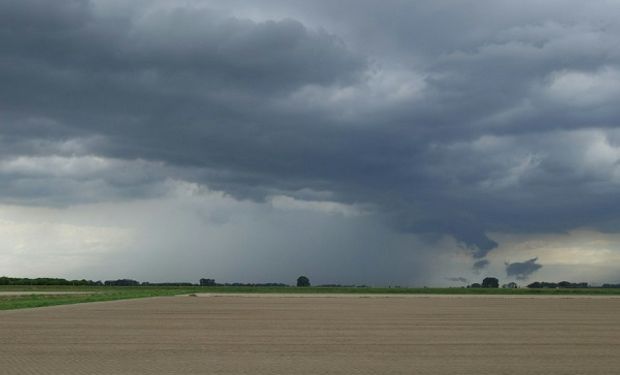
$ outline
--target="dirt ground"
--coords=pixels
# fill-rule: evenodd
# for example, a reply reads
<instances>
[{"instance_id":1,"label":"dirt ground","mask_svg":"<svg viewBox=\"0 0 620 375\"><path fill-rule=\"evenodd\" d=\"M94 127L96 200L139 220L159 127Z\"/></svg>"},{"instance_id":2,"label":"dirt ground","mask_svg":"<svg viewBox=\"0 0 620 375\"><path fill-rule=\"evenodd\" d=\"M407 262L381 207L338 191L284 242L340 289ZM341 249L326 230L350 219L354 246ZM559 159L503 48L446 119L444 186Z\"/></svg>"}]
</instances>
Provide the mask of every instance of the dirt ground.
<instances>
[{"instance_id":1,"label":"dirt ground","mask_svg":"<svg viewBox=\"0 0 620 375\"><path fill-rule=\"evenodd\" d=\"M508 298L504 296L403 297L323 296L188 296L119 301L0 312L0 375L43 374L254 374L495 374L620 374L620 298L588 297Z\"/></svg>"}]
</instances>

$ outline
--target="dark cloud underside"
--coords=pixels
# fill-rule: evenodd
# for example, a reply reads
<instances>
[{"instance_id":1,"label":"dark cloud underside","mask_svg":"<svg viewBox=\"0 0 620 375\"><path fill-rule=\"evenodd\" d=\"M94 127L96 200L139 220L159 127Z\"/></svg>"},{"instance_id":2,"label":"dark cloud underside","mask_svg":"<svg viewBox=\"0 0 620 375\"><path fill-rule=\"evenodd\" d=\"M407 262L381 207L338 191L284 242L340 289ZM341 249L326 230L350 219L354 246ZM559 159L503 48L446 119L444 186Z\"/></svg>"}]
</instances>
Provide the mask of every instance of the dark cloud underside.
<instances>
[{"instance_id":1,"label":"dark cloud underside","mask_svg":"<svg viewBox=\"0 0 620 375\"><path fill-rule=\"evenodd\" d=\"M536 263L538 259L537 258L533 258L523 262L506 263L506 272L507 276L516 278L518 280L527 280L531 274L543 267L541 264Z\"/></svg>"},{"instance_id":2,"label":"dark cloud underside","mask_svg":"<svg viewBox=\"0 0 620 375\"><path fill-rule=\"evenodd\" d=\"M451 235L473 254L478 269L486 265L484 258L498 244L487 236L491 232L559 232L585 226L617 232L620 173L619 113L620 61L618 6L612 3L552 2L413 2L265 2L263 13L251 20L252 3L232 2L230 8L206 2L27 1L0 2L0 157L0 197L2 201L46 205L158 195L157 183L170 177L201 183L239 198L261 200L275 192L300 197L303 191L329 192L331 200L368 205L377 216L404 232ZM78 172L47 173L74 157L102 157L109 163L88 159ZM60 157L46 172L32 169L39 157ZM527 277L531 269L512 272L528 262L510 264L508 274ZM118 173L128 165L143 173ZM336 24L334 14L350 14Z\"/></svg>"}]
</instances>

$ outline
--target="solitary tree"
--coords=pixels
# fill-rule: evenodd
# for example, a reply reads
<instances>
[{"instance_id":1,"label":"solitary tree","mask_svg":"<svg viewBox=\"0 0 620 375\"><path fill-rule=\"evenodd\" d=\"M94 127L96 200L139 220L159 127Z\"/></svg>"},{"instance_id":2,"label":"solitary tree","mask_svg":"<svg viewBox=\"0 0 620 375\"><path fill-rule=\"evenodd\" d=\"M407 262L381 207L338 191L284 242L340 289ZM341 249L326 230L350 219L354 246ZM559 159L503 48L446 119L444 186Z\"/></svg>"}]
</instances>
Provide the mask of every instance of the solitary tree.
<instances>
[{"instance_id":1,"label":"solitary tree","mask_svg":"<svg viewBox=\"0 0 620 375\"><path fill-rule=\"evenodd\" d=\"M485 288L498 288L499 286L499 281L497 278L491 277L487 277L483 279L482 283L482 287Z\"/></svg>"},{"instance_id":2,"label":"solitary tree","mask_svg":"<svg viewBox=\"0 0 620 375\"><path fill-rule=\"evenodd\" d=\"M308 277L304 276L300 276L297 280L297 287L306 287L310 286L310 282Z\"/></svg>"}]
</instances>

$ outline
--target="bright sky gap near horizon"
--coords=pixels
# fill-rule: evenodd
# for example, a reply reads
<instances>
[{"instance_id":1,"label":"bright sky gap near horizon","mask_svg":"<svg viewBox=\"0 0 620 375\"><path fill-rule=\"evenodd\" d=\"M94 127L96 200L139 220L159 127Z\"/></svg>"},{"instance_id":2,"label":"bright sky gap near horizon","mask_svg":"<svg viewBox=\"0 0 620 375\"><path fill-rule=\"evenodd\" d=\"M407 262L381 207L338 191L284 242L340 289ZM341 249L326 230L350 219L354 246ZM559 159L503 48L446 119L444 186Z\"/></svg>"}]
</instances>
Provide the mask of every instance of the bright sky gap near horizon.
<instances>
[{"instance_id":1,"label":"bright sky gap near horizon","mask_svg":"<svg viewBox=\"0 0 620 375\"><path fill-rule=\"evenodd\" d=\"M153 281L195 281L204 276L222 282L292 282L303 273L314 283L421 286L464 285L492 275L504 282L557 281L620 283L620 1L358 1L62 0L4 0L0 6L0 276L106 279L125 278Z\"/></svg>"}]
</instances>

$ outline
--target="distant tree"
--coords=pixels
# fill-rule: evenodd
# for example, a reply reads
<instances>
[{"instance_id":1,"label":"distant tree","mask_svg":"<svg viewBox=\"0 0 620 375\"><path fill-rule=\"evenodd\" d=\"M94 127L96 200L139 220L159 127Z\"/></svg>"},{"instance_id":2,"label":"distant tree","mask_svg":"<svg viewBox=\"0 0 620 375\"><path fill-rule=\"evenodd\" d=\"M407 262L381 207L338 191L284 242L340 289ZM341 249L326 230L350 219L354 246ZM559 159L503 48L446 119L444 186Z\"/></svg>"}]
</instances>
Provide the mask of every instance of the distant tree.
<instances>
[{"instance_id":1,"label":"distant tree","mask_svg":"<svg viewBox=\"0 0 620 375\"><path fill-rule=\"evenodd\" d=\"M130 279L119 279L117 280L108 280L104 282L105 287L106 286L140 286L140 282Z\"/></svg>"},{"instance_id":2,"label":"distant tree","mask_svg":"<svg viewBox=\"0 0 620 375\"><path fill-rule=\"evenodd\" d=\"M504 284L503 283L502 288L514 289L518 288L518 287L517 283L513 282L508 282L510 283Z\"/></svg>"},{"instance_id":3,"label":"distant tree","mask_svg":"<svg viewBox=\"0 0 620 375\"><path fill-rule=\"evenodd\" d=\"M471 288L480 288L483 286L479 283L473 283L467 287Z\"/></svg>"},{"instance_id":4,"label":"distant tree","mask_svg":"<svg viewBox=\"0 0 620 375\"><path fill-rule=\"evenodd\" d=\"M199 280L200 286L215 286L216 284L214 279L202 278Z\"/></svg>"},{"instance_id":5,"label":"distant tree","mask_svg":"<svg viewBox=\"0 0 620 375\"><path fill-rule=\"evenodd\" d=\"M552 282L539 282L537 281L532 283L527 286L529 288L588 288L589 286L587 282L583 282L575 283L566 281L562 281L558 283Z\"/></svg>"},{"instance_id":6,"label":"distant tree","mask_svg":"<svg viewBox=\"0 0 620 375\"><path fill-rule=\"evenodd\" d=\"M482 287L485 288L498 288L499 286L499 281L497 278L491 277L487 277L483 279L482 283Z\"/></svg>"},{"instance_id":7,"label":"distant tree","mask_svg":"<svg viewBox=\"0 0 620 375\"><path fill-rule=\"evenodd\" d=\"M310 281L308 277L304 276L300 276L297 280L297 287L309 287L310 285Z\"/></svg>"},{"instance_id":8,"label":"distant tree","mask_svg":"<svg viewBox=\"0 0 620 375\"><path fill-rule=\"evenodd\" d=\"M602 285L602 288L620 288L620 284L619 284L606 283Z\"/></svg>"}]
</instances>

